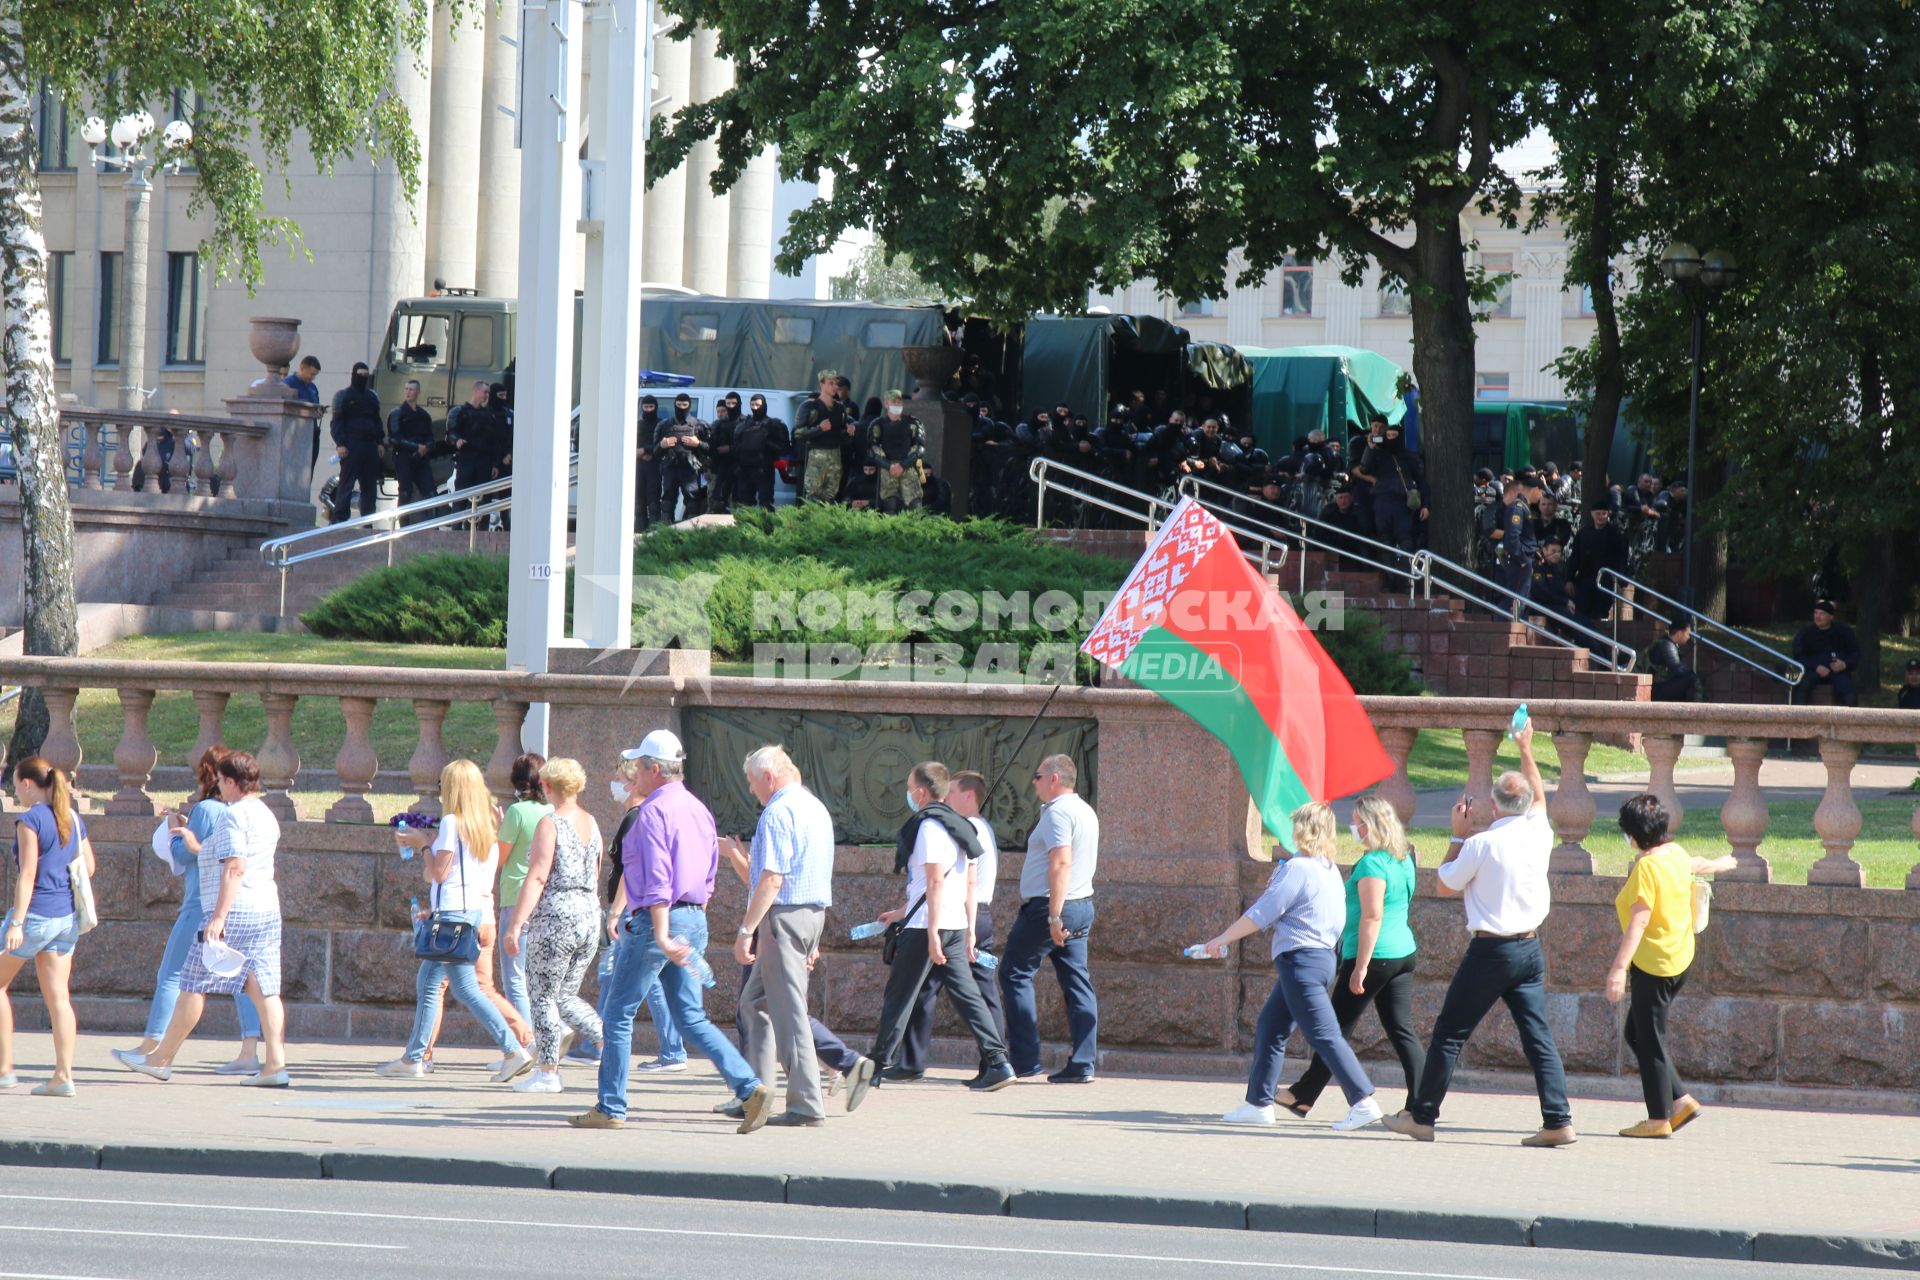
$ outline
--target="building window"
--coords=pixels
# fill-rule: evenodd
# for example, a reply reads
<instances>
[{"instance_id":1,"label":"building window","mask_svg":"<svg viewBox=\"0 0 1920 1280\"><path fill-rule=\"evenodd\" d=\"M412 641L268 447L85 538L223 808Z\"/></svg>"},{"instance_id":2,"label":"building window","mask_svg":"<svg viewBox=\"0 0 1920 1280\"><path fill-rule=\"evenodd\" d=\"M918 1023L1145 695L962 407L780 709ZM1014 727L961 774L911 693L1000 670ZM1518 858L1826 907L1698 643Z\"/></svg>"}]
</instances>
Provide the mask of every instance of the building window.
<instances>
[{"instance_id":1,"label":"building window","mask_svg":"<svg viewBox=\"0 0 1920 1280\"><path fill-rule=\"evenodd\" d=\"M1178 314L1183 318L1208 318L1216 315L1216 300L1211 298L1204 298L1181 303Z\"/></svg>"},{"instance_id":2,"label":"building window","mask_svg":"<svg viewBox=\"0 0 1920 1280\"><path fill-rule=\"evenodd\" d=\"M73 286L71 265L73 256L72 252L54 252L49 255L49 292L51 301L53 358L57 366L71 365L73 311L71 295Z\"/></svg>"},{"instance_id":3,"label":"building window","mask_svg":"<svg viewBox=\"0 0 1920 1280\"><path fill-rule=\"evenodd\" d=\"M1484 317L1506 318L1512 316L1512 281L1514 270L1514 258L1512 253L1481 253L1479 257L1479 265L1486 282L1497 290L1492 300L1478 304L1479 313Z\"/></svg>"},{"instance_id":4,"label":"building window","mask_svg":"<svg viewBox=\"0 0 1920 1280\"><path fill-rule=\"evenodd\" d=\"M685 342L711 343L717 341L719 317L715 314L688 314L681 317L677 327L678 340Z\"/></svg>"},{"instance_id":5,"label":"building window","mask_svg":"<svg viewBox=\"0 0 1920 1280\"><path fill-rule=\"evenodd\" d=\"M35 124L38 166L41 172L73 171L80 146L79 122L63 100L56 95L47 82L42 80L37 96Z\"/></svg>"},{"instance_id":6,"label":"building window","mask_svg":"<svg viewBox=\"0 0 1920 1280\"><path fill-rule=\"evenodd\" d=\"M1410 295L1407 284L1397 276L1382 274L1379 292L1379 315L1384 318L1402 318L1410 316Z\"/></svg>"},{"instance_id":7,"label":"building window","mask_svg":"<svg viewBox=\"0 0 1920 1280\"><path fill-rule=\"evenodd\" d=\"M1313 279L1314 269L1312 263L1297 260L1294 254L1284 256L1281 271L1281 314L1285 316L1311 316L1313 312Z\"/></svg>"},{"instance_id":8,"label":"building window","mask_svg":"<svg viewBox=\"0 0 1920 1280\"><path fill-rule=\"evenodd\" d=\"M1506 401L1510 395L1510 374L1506 372L1475 372L1475 400Z\"/></svg>"},{"instance_id":9,"label":"building window","mask_svg":"<svg viewBox=\"0 0 1920 1280\"><path fill-rule=\"evenodd\" d=\"M170 365L202 365L205 359L205 330L206 288L199 253L168 253L167 332L166 363Z\"/></svg>"},{"instance_id":10,"label":"building window","mask_svg":"<svg viewBox=\"0 0 1920 1280\"><path fill-rule=\"evenodd\" d=\"M466 315L461 318L456 359L458 368L489 371L501 367L497 357L495 316L488 314Z\"/></svg>"},{"instance_id":11,"label":"building window","mask_svg":"<svg viewBox=\"0 0 1920 1280\"><path fill-rule=\"evenodd\" d=\"M99 259L96 363L102 365L117 365L121 359L120 332L120 311L122 304L122 254L118 252L101 252Z\"/></svg>"},{"instance_id":12,"label":"building window","mask_svg":"<svg viewBox=\"0 0 1920 1280\"><path fill-rule=\"evenodd\" d=\"M168 123L175 121L183 121L197 128L197 121L204 108L204 98L199 92L175 88L169 95ZM196 167L183 159L179 172L196 173Z\"/></svg>"},{"instance_id":13,"label":"building window","mask_svg":"<svg viewBox=\"0 0 1920 1280\"><path fill-rule=\"evenodd\" d=\"M779 316L774 319L773 340L776 345L810 345L813 338L814 321L810 318L786 316Z\"/></svg>"}]
</instances>

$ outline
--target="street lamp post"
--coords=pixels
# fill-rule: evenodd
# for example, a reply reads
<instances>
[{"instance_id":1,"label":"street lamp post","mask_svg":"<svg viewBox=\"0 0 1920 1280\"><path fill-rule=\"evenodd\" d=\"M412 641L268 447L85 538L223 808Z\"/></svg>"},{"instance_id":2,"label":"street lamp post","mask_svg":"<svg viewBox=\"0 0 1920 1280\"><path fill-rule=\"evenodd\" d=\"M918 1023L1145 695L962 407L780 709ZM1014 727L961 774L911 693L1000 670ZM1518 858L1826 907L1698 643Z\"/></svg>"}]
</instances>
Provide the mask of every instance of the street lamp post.
<instances>
[{"instance_id":1,"label":"street lamp post","mask_svg":"<svg viewBox=\"0 0 1920 1280\"><path fill-rule=\"evenodd\" d=\"M1697 443L1707 309L1711 297L1726 288L1739 273L1734 256L1717 250L1702 256L1690 244L1676 241L1669 246L1659 262L1661 273L1679 289L1689 305L1691 316L1691 373L1686 478L1687 490L1683 537L1683 578L1681 598L1689 609L1694 608L1694 517L1697 490L1696 479Z\"/></svg>"}]
</instances>

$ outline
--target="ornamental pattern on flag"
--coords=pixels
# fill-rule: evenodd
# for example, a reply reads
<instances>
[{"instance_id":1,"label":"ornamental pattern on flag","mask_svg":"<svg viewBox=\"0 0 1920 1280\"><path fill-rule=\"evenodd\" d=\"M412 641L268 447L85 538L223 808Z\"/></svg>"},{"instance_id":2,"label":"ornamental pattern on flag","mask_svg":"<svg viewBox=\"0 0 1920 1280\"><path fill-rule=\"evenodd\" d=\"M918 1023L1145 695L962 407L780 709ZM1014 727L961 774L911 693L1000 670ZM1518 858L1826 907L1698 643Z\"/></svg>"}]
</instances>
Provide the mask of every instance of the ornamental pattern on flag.
<instances>
[{"instance_id":1,"label":"ornamental pattern on flag","mask_svg":"<svg viewBox=\"0 0 1920 1280\"><path fill-rule=\"evenodd\" d=\"M1169 516L1080 648L1108 668L1118 668L1127 660L1144 633L1161 622L1169 602L1199 562L1226 531L1216 518L1191 497L1185 497Z\"/></svg>"}]
</instances>

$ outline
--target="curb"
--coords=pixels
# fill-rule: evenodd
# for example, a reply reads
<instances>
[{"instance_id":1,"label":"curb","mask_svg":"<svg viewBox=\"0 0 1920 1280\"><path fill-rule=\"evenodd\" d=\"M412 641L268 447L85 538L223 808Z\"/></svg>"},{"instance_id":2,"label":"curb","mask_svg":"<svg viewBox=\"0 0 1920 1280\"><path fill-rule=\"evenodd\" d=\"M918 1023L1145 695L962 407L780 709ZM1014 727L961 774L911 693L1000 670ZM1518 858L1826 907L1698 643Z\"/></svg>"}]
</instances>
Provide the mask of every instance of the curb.
<instances>
[{"instance_id":1,"label":"curb","mask_svg":"<svg viewBox=\"0 0 1920 1280\"><path fill-rule=\"evenodd\" d=\"M1920 1272L1920 1238L1787 1233L1694 1225L1548 1216L1534 1217L1375 1206L1162 1196L1125 1189L1026 1188L896 1179L603 1166L556 1166L391 1152L163 1146L0 1139L0 1165L236 1177L302 1178L528 1189L957 1214L1445 1242Z\"/></svg>"}]
</instances>

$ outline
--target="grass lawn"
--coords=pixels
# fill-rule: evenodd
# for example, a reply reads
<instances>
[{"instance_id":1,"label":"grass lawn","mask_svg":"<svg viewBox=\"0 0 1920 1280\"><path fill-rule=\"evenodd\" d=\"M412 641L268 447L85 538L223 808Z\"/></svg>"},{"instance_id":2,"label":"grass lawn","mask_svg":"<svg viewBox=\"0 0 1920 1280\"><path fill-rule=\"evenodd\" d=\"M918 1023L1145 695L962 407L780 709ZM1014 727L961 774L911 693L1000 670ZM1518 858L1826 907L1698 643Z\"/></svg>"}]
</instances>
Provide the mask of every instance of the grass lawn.
<instances>
[{"instance_id":1,"label":"grass lawn","mask_svg":"<svg viewBox=\"0 0 1920 1280\"><path fill-rule=\"evenodd\" d=\"M1468 767L1462 731L1454 729L1428 729L1420 731L1408 762L1408 777L1416 790L1458 789L1462 784ZM1600 775L1648 771L1647 757L1612 746L1594 743L1587 756L1585 774L1590 778ZM1561 765L1551 737L1545 733L1535 733L1536 758L1546 779L1558 779ZM1518 765L1518 750L1513 742L1503 736L1495 755L1495 772ZM1706 757L1679 760L1677 769L1722 767L1727 762Z\"/></svg>"},{"instance_id":2,"label":"grass lawn","mask_svg":"<svg viewBox=\"0 0 1920 1280\"><path fill-rule=\"evenodd\" d=\"M1858 801L1864 824L1850 856L1864 868L1868 887L1903 889L1907 874L1920 859L1911 828L1914 802L1898 797L1877 797ZM1814 801L1771 804L1769 830L1758 851L1770 861L1775 882L1805 884L1808 868L1825 854L1813 828ZM1699 856L1718 857L1731 850L1721 826L1717 807L1688 810L1678 837L1680 843ZM1630 859L1624 838L1603 812L1584 843L1595 856L1599 874L1624 875ZM1441 828L1422 828L1412 833L1424 864L1442 856L1450 834Z\"/></svg>"},{"instance_id":3,"label":"grass lawn","mask_svg":"<svg viewBox=\"0 0 1920 1280\"><path fill-rule=\"evenodd\" d=\"M190 633L170 636L129 637L89 655L109 659L193 661L211 663L285 662L341 665L500 669L501 650L329 640L309 635L237 633ZM301 699L292 717L293 736L305 768L330 770L346 733L337 700L317 697ZM198 713L188 692L162 692L155 698L148 726L163 766L182 765L198 736ZM120 701L112 689L87 689L80 695L76 717L85 762L110 765L122 728ZM371 739L382 770L403 773L417 742L417 723L409 701L385 698L376 707ZM444 725L444 738L449 754L484 761L492 754L496 733L491 707L482 703L454 703ZM265 739L265 714L256 695L235 695L224 717L224 738L230 745L256 750Z\"/></svg>"}]
</instances>

